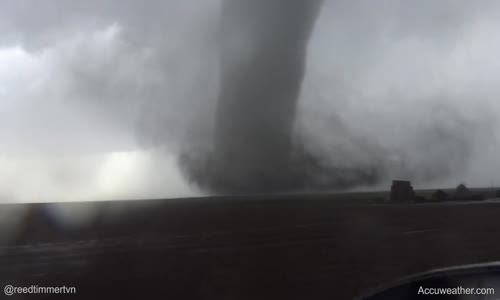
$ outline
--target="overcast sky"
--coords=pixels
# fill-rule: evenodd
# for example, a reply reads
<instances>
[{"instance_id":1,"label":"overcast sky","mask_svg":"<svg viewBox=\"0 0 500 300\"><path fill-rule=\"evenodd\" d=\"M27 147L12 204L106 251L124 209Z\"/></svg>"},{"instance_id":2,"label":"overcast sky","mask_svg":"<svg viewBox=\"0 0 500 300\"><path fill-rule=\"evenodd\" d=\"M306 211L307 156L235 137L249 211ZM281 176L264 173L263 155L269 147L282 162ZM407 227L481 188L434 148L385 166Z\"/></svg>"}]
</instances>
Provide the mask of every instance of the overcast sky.
<instances>
[{"instance_id":1,"label":"overcast sky","mask_svg":"<svg viewBox=\"0 0 500 300\"><path fill-rule=\"evenodd\" d=\"M176 164L178 149L186 144L203 143L210 124L217 95L218 53L217 30L221 0L89 0L83 1L45 0L0 0L0 152L0 201L58 201L189 196L201 193L185 182ZM394 176L415 178L418 187L457 184L461 181L478 186L500 185L499 133L500 91L500 1L436 0L404 1L388 0L370 1L326 0L309 45L307 68L300 104L298 127L311 140L310 145L326 153L334 161L348 160L357 162L382 158ZM385 188L391 178L379 184Z\"/></svg>"}]
</instances>

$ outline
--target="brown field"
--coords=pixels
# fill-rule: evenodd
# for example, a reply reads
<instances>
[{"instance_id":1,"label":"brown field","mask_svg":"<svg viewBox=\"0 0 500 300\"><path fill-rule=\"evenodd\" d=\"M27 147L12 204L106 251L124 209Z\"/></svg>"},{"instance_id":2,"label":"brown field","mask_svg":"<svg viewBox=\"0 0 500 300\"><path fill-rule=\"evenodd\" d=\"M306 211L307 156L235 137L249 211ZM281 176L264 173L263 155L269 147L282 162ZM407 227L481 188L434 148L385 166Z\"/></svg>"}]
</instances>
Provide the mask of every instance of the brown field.
<instances>
[{"instance_id":1,"label":"brown field","mask_svg":"<svg viewBox=\"0 0 500 300\"><path fill-rule=\"evenodd\" d=\"M64 204L69 207L99 206L101 212L80 227L70 227L49 216L54 204L5 204L0 209L6 211L22 206L27 213L11 238L3 240L0 250L0 283L17 285L64 285L77 287L77 294L63 299L96 299L125 296L161 296L165 299L350 299L403 276L442 267L500 260L500 201L414 204L373 204L373 198L388 195L382 192L326 195L259 196L240 198L216 198ZM3 227L13 230L14 226L3 219ZM48 299L34 296L28 299ZM120 214L108 214L120 210Z\"/></svg>"}]
</instances>

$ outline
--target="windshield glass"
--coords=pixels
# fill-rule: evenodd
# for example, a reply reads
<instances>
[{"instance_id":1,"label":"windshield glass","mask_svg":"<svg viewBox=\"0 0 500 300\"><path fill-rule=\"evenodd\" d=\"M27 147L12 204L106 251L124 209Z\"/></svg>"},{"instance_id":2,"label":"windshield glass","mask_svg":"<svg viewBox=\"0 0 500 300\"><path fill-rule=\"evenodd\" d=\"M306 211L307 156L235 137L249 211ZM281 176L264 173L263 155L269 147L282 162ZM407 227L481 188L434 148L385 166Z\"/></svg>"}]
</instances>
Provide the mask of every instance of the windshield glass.
<instances>
[{"instance_id":1,"label":"windshield glass","mask_svg":"<svg viewBox=\"0 0 500 300\"><path fill-rule=\"evenodd\" d=\"M411 181L415 188L455 187L461 182L473 187L488 187L499 184L498 132L500 45L500 1L356 1L178 0L158 1L110 0L63 1L7 0L0 3L0 202L21 202L142 199L239 194L388 190L393 179Z\"/></svg>"}]
</instances>

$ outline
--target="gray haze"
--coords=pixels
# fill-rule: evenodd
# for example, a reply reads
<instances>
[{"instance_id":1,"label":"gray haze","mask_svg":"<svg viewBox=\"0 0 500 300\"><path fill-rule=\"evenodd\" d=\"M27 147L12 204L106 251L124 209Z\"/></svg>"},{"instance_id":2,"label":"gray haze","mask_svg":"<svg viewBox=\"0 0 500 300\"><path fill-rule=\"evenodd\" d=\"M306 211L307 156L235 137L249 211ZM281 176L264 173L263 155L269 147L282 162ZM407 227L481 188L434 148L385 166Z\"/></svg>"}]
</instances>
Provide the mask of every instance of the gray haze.
<instances>
[{"instance_id":1,"label":"gray haze","mask_svg":"<svg viewBox=\"0 0 500 300\"><path fill-rule=\"evenodd\" d=\"M0 141L0 197L2 201L37 201L188 196L202 193L187 169L179 168L178 159L184 155L204 160L204 155L213 151L216 109L221 83L220 0L121 1L1 0L0 5ZM478 186L498 185L500 161L497 157L499 125L497 121L500 71L500 38L498 34L500 6L496 1L343 1L325 0L309 41L303 82L297 102L292 141L299 158L293 166L314 179L307 189L345 188L384 188L393 177L416 180L416 188L455 184L461 181Z\"/></svg>"}]
</instances>

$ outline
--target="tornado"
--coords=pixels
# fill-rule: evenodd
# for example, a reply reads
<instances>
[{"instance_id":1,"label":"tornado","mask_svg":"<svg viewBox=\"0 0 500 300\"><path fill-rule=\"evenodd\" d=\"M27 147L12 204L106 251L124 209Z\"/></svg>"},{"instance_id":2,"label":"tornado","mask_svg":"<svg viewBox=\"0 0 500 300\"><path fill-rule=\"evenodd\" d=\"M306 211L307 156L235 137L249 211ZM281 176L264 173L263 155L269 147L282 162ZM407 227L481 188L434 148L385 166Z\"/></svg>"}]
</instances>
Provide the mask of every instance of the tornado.
<instances>
[{"instance_id":1,"label":"tornado","mask_svg":"<svg viewBox=\"0 0 500 300\"><path fill-rule=\"evenodd\" d=\"M305 71L307 47L316 20L324 0L223 0L219 33L220 61L220 82L212 150L208 151L210 155L184 155L180 160L188 178L206 191L219 195L287 192L309 190L323 190L344 189L363 184L372 184L380 180L379 167L368 167L340 168L329 164L324 158L306 149L304 142L294 139L294 125L297 114L297 106Z\"/></svg>"},{"instance_id":2,"label":"tornado","mask_svg":"<svg viewBox=\"0 0 500 300\"><path fill-rule=\"evenodd\" d=\"M239 193L281 191L294 184L290 172L292 149L292 135L297 103L305 68L307 44L321 6L322 0L225 0L222 5L220 33L220 60L221 64L220 91L216 115L215 139L212 186L217 190Z\"/></svg>"}]
</instances>

